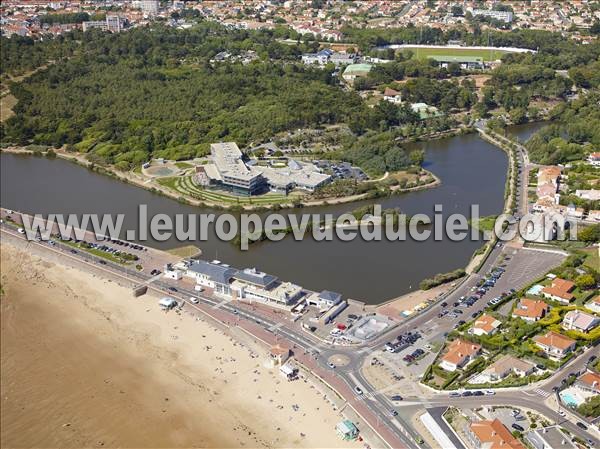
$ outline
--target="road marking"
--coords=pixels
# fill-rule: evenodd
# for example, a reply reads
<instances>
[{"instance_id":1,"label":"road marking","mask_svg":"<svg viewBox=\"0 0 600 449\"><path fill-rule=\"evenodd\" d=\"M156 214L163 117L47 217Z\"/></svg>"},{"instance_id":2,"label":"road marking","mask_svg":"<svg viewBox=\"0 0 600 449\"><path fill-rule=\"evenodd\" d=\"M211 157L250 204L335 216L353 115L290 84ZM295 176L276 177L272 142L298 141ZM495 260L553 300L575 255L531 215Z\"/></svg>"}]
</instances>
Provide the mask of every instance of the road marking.
<instances>
[{"instance_id":1,"label":"road marking","mask_svg":"<svg viewBox=\"0 0 600 449\"><path fill-rule=\"evenodd\" d=\"M534 389L533 391L539 395L543 397L548 397L552 394L551 393L540 389Z\"/></svg>"},{"instance_id":2,"label":"road marking","mask_svg":"<svg viewBox=\"0 0 600 449\"><path fill-rule=\"evenodd\" d=\"M230 302L231 302L231 299L225 299L211 307L213 308L211 309L218 309Z\"/></svg>"},{"instance_id":3,"label":"road marking","mask_svg":"<svg viewBox=\"0 0 600 449\"><path fill-rule=\"evenodd\" d=\"M275 324L267 328L269 331L273 332L282 327L285 324L282 322L278 322L280 323L275 323Z\"/></svg>"}]
</instances>

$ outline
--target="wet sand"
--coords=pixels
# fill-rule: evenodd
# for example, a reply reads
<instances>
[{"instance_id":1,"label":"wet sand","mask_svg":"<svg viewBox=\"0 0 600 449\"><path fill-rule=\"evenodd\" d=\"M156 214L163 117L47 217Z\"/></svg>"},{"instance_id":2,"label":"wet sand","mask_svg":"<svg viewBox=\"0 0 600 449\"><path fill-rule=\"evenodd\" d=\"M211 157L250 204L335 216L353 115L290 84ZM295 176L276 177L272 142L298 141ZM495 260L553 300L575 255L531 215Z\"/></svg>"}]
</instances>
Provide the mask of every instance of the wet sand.
<instances>
[{"instance_id":1,"label":"wet sand","mask_svg":"<svg viewBox=\"0 0 600 449\"><path fill-rule=\"evenodd\" d=\"M3 241L1 248L2 279L1 316L1 387L0 444L3 448L20 447L360 447L359 443L343 442L335 433L334 426L342 418L318 393L309 381L286 382L277 371L265 368L266 355L253 346L238 343L223 332L186 314L160 312L155 297L133 298L129 290L81 270L61 265L53 256L39 257Z\"/></svg>"}]
</instances>

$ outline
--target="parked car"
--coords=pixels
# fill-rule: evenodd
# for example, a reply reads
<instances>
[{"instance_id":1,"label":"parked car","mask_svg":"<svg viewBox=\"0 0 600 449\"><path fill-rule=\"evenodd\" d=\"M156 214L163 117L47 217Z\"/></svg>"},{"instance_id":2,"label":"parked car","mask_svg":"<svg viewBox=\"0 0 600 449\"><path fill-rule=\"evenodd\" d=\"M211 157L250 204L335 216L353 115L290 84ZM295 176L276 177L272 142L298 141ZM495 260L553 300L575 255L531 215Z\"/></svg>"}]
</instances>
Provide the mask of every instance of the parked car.
<instances>
[{"instance_id":1,"label":"parked car","mask_svg":"<svg viewBox=\"0 0 600 449\"><path fill-rule=\"evenodd\" d=\"M391 397L391 400L394 401L402 401L403 399L403 397L399 395L395 395Z\"/></svg>"},{"instance_id":2,"label":"parked car","mask_svg":"<svg viewBox=\"0 0 600 449\"><path fill-rule=\"evenodd\" d=\"M199 304L200 301L199 300L197 297L192 296L189 298L190 300L193 304Z\"/></svg>"},{"instance_id":3,"label":"parked car","mask_svg":"<svg viewBox=\"0 0 600 449\"><path fill-rule=\"evenodd\" d=\"M513 428L518 431L523 432L524 430L524 429L521 425L514 423L510 426Z\"/></svg>"},{"instance_id":4,"label":"parked car","mask_svg":"<svg viewBox=\"0 0 600 449\"><path fill-rule=\"evenodd\" d=\"M450 398L454 398L461 397L461 394L457 392L450 392L449 395Z\"/></svg>"},{"instance_id":5,"label":"parked car","mask_svg":"<svg viewBox=\"0 0 600 449\"><path fill-rule=\"evenodd\" d=\"M583 422L579 421L575 424L583 430L587 430L588 429L587 424L586 426Z\"/></svg>"},{"instance_id":6,"label":"parked car","mask_svg":"<svg viewBox=\"0 0 600 449\"><path fill-rule=\"evenodd\" d=\"M486 390L485 393L485 395L491 396L495 395L495 392L492 390Z\"/></svg>"},{"instance_id":7,"label":"parked car","mask_svg":"<svg viewBox=\"0 0 600 449\"><path fill-rule=\"evenodd\" d=\"M464 397L468 397L473 396L473 392L472 392L468 390L467 390L462 393L463 398Z\"/></svg>"}]
</instances>

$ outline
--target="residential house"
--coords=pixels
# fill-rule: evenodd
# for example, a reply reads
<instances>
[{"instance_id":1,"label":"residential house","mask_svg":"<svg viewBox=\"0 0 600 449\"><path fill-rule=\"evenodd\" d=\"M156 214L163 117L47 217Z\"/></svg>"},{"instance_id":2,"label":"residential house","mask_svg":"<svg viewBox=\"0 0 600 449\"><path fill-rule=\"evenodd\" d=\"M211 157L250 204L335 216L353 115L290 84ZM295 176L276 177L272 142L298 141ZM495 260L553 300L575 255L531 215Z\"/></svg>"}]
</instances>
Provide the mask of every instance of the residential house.
<instances>
[{"instance_id":1,"label":"residential house","mask_svg":"<svg viewBox=\"0 0 600 449\"><path fill-rule=\"evenodd\" d=\"M579 449L579 446L572 442L572 438L563 432L559 426L551 426L547 427L539 428L530 431L525 434L525 438L534 449Z\"/></svg>"},{"instance_id":2,"label":"residential house","mask_svg":"<svg viewBox=\"0 0 600 449\"><path fill-rule=\"evenodd\" d=\"M596 313L600 313L600 295L597 295L585 304L585 307L590 310Z\"/></svg>"},{"instance_id":3,"label":"residential house","mask_svg":"<svg viewBox=\"0 0 600 449\"><path fill-rule=\"evenodd\" d=\"M600 200L600 190L596 190L595 189L591 190L576 190L575 195L580 198L586 200L592 201L596 201Z\"/></svg>"},{"instance_id":4,"label":"residential house","mask_svg":"<svg viewBox=\"0 0 600 449\"><path fill-rule=\"evenodd\" d=\"M596 223L600 222L600 210L589 210L588 213L588 221L596 222Z\"/></svg>"},{"instance_id":5,"label":"residential house","mask_svg":"<svg viewBox=\"0 0 600 449\"><path fill-rule=\"evenodd\" d=\"M522 377L529 375L533 372L535 368L534 364L517 358L510 355L505 355L493 363L480 374L485 377L486 377L488 382L492 382L499 381L512 374Z\"/></svg>"},{"instance_id":6,"label":"residential house","mask_svg":"<svg viewBox=\"0 0 600 449\"><path fill-rule=\"evenodd\" d=\"M545 352L550 358L561 359L574 350L576 346L576 341L572 339L552 331L548 331L545 335L539 335L533 338L533 340L537 346Z\"/></svg>"},{"instance_id":7,"label":"residential house","mask_svg":"<svg viewBox=\"0 0 600 449\"><path fill-rule=\"evenodd\" d=\"M567 218L570 218L578 220L582 220L585 213L585 209L580 207L577 207L573 204L569 204L566 209L566 212Z\"/></svg>"},{"instance_id":8,"label":"residential house","mask_svg":"<svg viewBox=\"0 0 600 449\"><path fill-rule=\"evenodd\" d=\"M537 180L537 185L540 186L549 183L555 186L555 192L558 188L559 181L561 173L561 168L554 166L550 166L542 168L538 171Z\"/></svg>"},{"instance_id":9,"label":"residential house","mask_svg":"<svg viewBox=\"0 0 600 449\"><path fill-rule=\"evenodd\" d=\"M388 87L384 90L383 97L383 99L386 101L397 104L400 104L402 101L401 93L395 90Z\"/></svg>"},{"instance_id":10,"label":"residential house","mask_svg":"<svg viewBox=\"0 0 600 449\"><path fill-rule=\"evenodd\" d=\"M524 320L529 322L533 322L537 321L545 316L549 309L549 307L544 301L531 299L527 298L521 298L519 302L513 310L512 315L513 318L520 318Z\"/></svg>"},{"instance_id":11,"label":"residential house","mask_svg":"<svg viewBox=\"0 0 600 449\"><path fill-rule=\"evenodd\" d=\"M536 188L536 192L538 199L547 199L545 198L551 199L555 203L556 186L550 183L545 183L547 184L540 185Z\"/></svg>"},{"instance_id":12,"label":"residential house","mask_svg":"<svg viewBox=\"0 0 600 449\"><path fill-rule=\"evenodd\" d=\"M579 377L575 383L576 387L584 391L590 392L597 395L600 394L600 374L592 371L588 371Z\"/></svg>"},{"instance_id":13,"label":"residential house","mask_svg":"<svg viewBox=\"0 0 600 449\"><path fill-rule=\"evenodd\" d=\"M573 282L559 278L552 279L551 285L546 287L542 290L542 295L545 297L564 304L569 304L575 297L571 292L575 289L575 285Z\"/></svg>"},{"instance_id":14,"label":"residential house","mask_svg":"<svg viewBox=\"0 0 600 449\"><path fill-rule=\"evenodd\" d=\"M470 330L471 333L478 336L487 335L491 335L495 333L500 325L501 325L501 321L492 316L487 314L483 314L483 315L476 319L472 326Z\"/></svg>"},{"instance_id":15,"label":"residential house","mask_svg":"<svg viewBox=\"0 0 600 449\"><path fill-rule=\"evenodd\" d=\"M477 449L525 449L522 443L516 438L510 432L499 419L474 422L469 426L469 431L467 435L473 445Z\"/></svg>"},{"instance_id":16,"label":"residential house","mask_svg":"<svg viewBox=\"0 0 600 449\"><path fill-rule=\"evenodd\" d=\"M594 166L600 167L600 152L593 152L595 153L591 153L588 157L587 160L589 163L590 164Z\"/></svg>"},{"instance_id":17,"label":"residential house","mask_svg":"<svg viewBox=\"0 0 600 449\"><path fill-rule=\"evenodd\" d=\"M565 314L563 319L562 324L563 329L568 330L573 330L581 332L586 333L590 331L600 324L600 318L590 314L585 313L579 310L571 310Z\"/></svg>"},{"instance_id":18,"label":"residential house","mask_svg":"<svg viewBox=\"0 0 600 449\"><path fill-rule=\"evenodd\" d=\"M438 365L443 369L452 372L467 365L471 361L481 354L481 346L477 344L461 339L455 339L448 347L446 354L442 358L442 362Z\"/></svg>"}]
</instances>

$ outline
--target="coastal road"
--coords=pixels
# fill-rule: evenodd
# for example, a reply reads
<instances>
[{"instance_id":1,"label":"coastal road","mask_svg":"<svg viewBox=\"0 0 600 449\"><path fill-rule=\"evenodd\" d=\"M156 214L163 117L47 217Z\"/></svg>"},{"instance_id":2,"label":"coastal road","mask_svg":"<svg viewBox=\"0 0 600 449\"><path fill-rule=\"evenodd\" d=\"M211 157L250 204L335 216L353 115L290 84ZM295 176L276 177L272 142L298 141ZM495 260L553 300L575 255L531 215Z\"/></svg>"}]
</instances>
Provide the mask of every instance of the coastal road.
<instances>
[{"instance_id":1,"label":"coastal road","mask_svg":"<svg viewBox=\"0 0 600 449\"><path fill-rule=\"evenodd\" d=\"M323 347L322 343L314 341L307 333L281 326L279 322L271 320L249 310L244 310L236 304L201 295L196 291L178 288L175 292L171 290L171 285L159 280L147 284L149 290L176 298L190 310L195 310L212 318L228 326L233 325L240 327L256 338L268 344L284 343L293 349L295 358L334 389L380 437L390 448L414 448L418 446L410 440L397 425L392 425L376 403L368 403L356 398L353 389L353 381L348 377L339 375L318 362L320 351ZM150 279L150 276L124 267L82 251L78 251L57 241L54 247L45 242L27 241L23 236L4 223L0 229L4 237L15 238L27 245L32 245L78 263L82 263L92 269L113 277L124 279L132 286L143 284ZM193 304L190 300L191 295L200 298L200 304Z\"/></svg>"}]
</instances>

